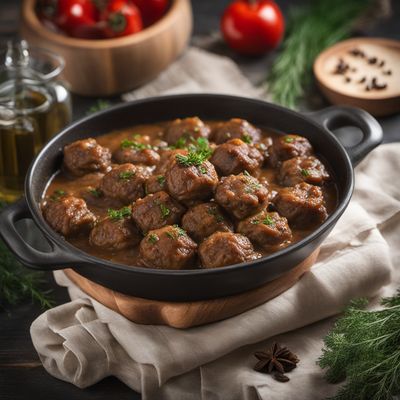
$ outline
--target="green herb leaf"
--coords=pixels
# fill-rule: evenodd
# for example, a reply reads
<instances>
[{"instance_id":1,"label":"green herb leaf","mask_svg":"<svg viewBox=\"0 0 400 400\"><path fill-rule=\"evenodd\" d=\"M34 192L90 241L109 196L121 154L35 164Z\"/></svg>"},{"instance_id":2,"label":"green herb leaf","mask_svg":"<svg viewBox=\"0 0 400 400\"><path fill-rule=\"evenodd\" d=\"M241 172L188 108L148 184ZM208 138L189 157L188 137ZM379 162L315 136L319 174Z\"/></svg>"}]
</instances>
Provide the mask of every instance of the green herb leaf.
<instances>
[{"instance_id":1,"label":"green herb leaf","mask_svg":"<svg viewBox=\"0 0 400 400\"><path fill-rule=\"evenodd\" d=\"M250 223L256 225L260 223L259 219L253 219L249 222L252 222Z\"/></svg>"},{"instance_id":2,"label":"green herb leaf","mask_svg":"<svg viewBox=\"0 0 400 400\"><path fill-rule=\"evenodd\" d=\"M394 297L382 299L383 309L368 311L364 309L368 301L364 299L360 299L351 303L342 317L338 319L333 329L324 339L325 347L318 363L323 368L327 369L325 378L330 382L335 383L347 380L332 399L337 400L390 400L400 393L400 293L398 292Z\"/></svg>"},{"instance_id":3,"label":"green herb leaf","mask_svg":"<svg viewBox=\"0 0 400 400\"><path fill-rule=\"evenodd\" d=\"M148 241L153 244L155 244L159 239L159 238L156 234L152 233L153 234L149 234L148 237Z\"/></svg>"},{"instance_id":4,"label":"green herb leaf","mask_svg":"<svg viewBox=\"0 0 400 400\"><path fill-rule=\"evenodd\" d=\"M116 221L116 220L120 220L126 217L132 216L131 215L131 208L126 206L118 210L114 209L108 209L108 214L109 218Z\"/></svg>"},{"instance_id":5,"label":"green herb leaf","mask_svg":"<svg viewBox=\"0 0 400 400\"><path fill-rule=\"evenodd\" d=\"M161 211L162 217L164 220L167 219L171 212L170 210L165 204L161 203L159 205Z\"/></svg>"},{"instance_id":6,"label":"green herb leaf","mask_svg":"<svg viewBox=\"0 0 400 400\"><path fill-rule=\"evenodd\" d=\"M94 197L99 198L103 196L103 192L99 189L89 189L89 191Z\"/></svg>"},{"instance_id":7,"label":"green herb leaf","mask_svg":"<svg viewBox=\"0 0 400 400\"><path fill-rule=\"evenodd\" d=\"M67 196L67 192L62 189L58 189L53 192L53 193L50 197L50 199L54 201L58 201L60 198L65 196L66 194Z\"/></svg>"},{"instance_id":8,"label":"green herb leaf","mask_svg":"<svg viewBox=\"0 0 400 400\"><path fill-rule=\"evenodd\" d=\"M207 209L207 213L214 216L215 220L219 223L219 222L223 222L225 220L223 216L218 212L217 207L210 207Z\"/></svg>"},{"instance_id":9,"label":"green herb leaf","mask_svg":"<svg viewBox=\"0 0 400 400\"><path fill-rule=\"evenodd\" d=\"M246 134L245 134L243 135L242 136L242 141L248 144L251 144L252 142L252 137L250 135Z\"/></svg>"},{"instance_id":10,"label":"green herb leaf","mask_svg":"<svg viewBox=\"0 0 400 400\"><path fill-rule=\"evenodd\" d=\"M135 174L137 172L133 171L122 171L124 172L120 172L118 176L120 180L124 180L127 181L131 179Z\"/></svg>"},{"instance_id":11,"label":"green herb leaf","mask_svg":"<svg viewBox=\"0 0 400 400\"><path fill-rule=\"evenodd\" d=\"M141 151L141 150L148 149L152 149L152 146L149 144L142 143L135 141L127 139L125 139L121 141L120 147L123 149L133 149Z\"/></svg>"},{"instance_id":12,"label":"green herb leaf","mask_svg":"<svg viewBox=\"0 0 400 400\"><path fill-rule=\"evenodd\" d=\"M305 177L311 176L310 175L310 174L309 170L305 169L301 169L301 175Z\"/></svg>"},{"instance_id":13,"label":"green herb leaf","mask_svg":"<svg viewBox=\"0 0 400 400\"><path fill-rule=\"evenodd\" d=\"M161 175L160 175L158 176L157 177L157 182L161 185L159 186L163 186L165 182L165 178L166 180L165 176Z\"/></svg>"},{"instance_id":14,"label":"green herb leaf","mask_svg":"<svg viewBox=\"0 0 400 400\"><path fill-rule=\"evenodd\" d=\"M289 136L285 136L284 138L284 142L286 143L290 143L294 142L295 139L294 138Z\"/></svg>"},{"instance_id":15,"label":"green herb leaf","mask_svg":"<svg viewBox=\"0 0 400 400\"><path fill-rule=\"evenodd\" d=\"M174 240L182 236L185 236L186 234L185 230L176 225L177 224L173 225L173 231L167 231L166 234L168 237Z\"/></svg>"},{"instance_id":16,"label":"green herb leaf","mask_svg":"<svg viewBox=\"0 0 400 400\"><path fill-rule=\"evenodd\" d=\"M246 170L244 170L243 173L243 175L250 177L251 176L249 172Z\"/></svg>"},{"instance_id":17,"label":"green herb leaf","mask_svg":"<svg viewBox=\"0 0 400 400\"><path fill-rule=\"evenodd\" d=\"M263 224L266 225L271 226L275 225L275 222L271 216L267 215L262 221Z\"/></svg>"}]
</instances>

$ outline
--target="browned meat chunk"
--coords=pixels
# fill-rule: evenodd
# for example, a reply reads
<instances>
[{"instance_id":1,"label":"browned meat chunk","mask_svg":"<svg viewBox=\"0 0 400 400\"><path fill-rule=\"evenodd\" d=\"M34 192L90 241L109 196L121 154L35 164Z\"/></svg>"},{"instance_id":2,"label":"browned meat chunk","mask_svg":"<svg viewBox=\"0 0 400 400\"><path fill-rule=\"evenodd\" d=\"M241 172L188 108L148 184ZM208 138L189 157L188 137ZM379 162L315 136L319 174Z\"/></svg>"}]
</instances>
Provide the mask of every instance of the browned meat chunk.
<instances>
[{"instance_id":1,"label":"browned meat chunk","mask_svg":"<svg viewBox=\"0 0 400 400\"><path fill-rule=\"evenodd\" d=\"M145 187L146 191L145 189L146 194L149 194L159 192L165 190L166 184L165 180L166 180L165 176L163 175L151 175L146 182Z\"/></svg>"},{"instance_id":2,"label":"browned meat chunk","mask_svg":"<svg viewBox=\"0 0 400 400\"><path fill-rule=\"evenodd\" d=\"M76 176L80 176L90 172L106 172L110 166L111 160L111 153L109 149L101 146L92 138L79 140L72 143L64 147L64 155L63 166L68 172Z\"/></svg>"},{"instance_id":3,"label":"browned meat chunk","mask_svg":"<svg viewBox=\"0 0 400 400\"><path fill-rule=\"evenodd\" d=\"M292 186L303 181L315 185L321 185L326 181L330 179L330 177L323 163L317 158L313 156L306 157L296 157L285 161L281 164L278 175L279 184L286 186Z\"/></svg>"},{"instance_id":4,"label":"browned meat chunk","mask_svg":"<svg viewBox=\"0 0 400 400\"><path fill-rule=\"evenodd\" d=\"M268 202L268 189L255 178L247 174L241 174L239 175L231 175L227 177L223 177L217 187L215 195L215 201L236 218L240 220L256 212Z\"/></svg>"},{"instance_id":5,"label":"browned meat chunk","mask_svg":"<svg viewBox=\"0 0 400 400\"><path fill-rule=\"evenodd\" d=\"M169 168L170 164L174 161L177 154L186 155L189 153L186 149L167 149L169 150L164 150L160 153L161 155L160 161L158 165L157 164L156 172L159 174L165 174L166 170Z\"/></svg>"},{"instance_id":6,"label":"browned meat chunk","mask_svg":"<svg viewBox=\"0 0 400 400\"><path fill-rule=\"evenodd\" d=\"M129 216L121 216L123 215L113 218L109 216L98 223L92 230L89 237L89 242L92 246L109 251L116 251L128 248L133 247L139 243L141 239L140 235Z\"/></svg>"},{"instance_id":7,"label":"browned meat chunk","mask_svg":"<svg viewBox=\"0 0 400 400\"><path fill-rule=\"evenodd\" d=\"M257 245L269 250L274 247L281 247L289 244L292 238L292 234L286 218L281 216L276 212L269 212L264 210L259 213L247 218L239 223L237 231L242 234L247 236L251 240L253 244Z\"/></svg>"},{"instance_id":8,"label":"browned meat chunk","mask_svg":"<svg viewBox=\"0 0 400 400\"><path fill-rule=\"evenodd\" d=\"M189 117L191 118L179 119L174 120L165 130L164 139L171 145L175 145L178 140L182 138L186 139L193 138L195 139L201 137L208 138L210 132L210 128L202 121L197 117Z\"/></svg>"},{"instance_id":9,"label":"browned meat chunk","mask_svg":"<svg viewBox=\"0 0 400 400\"><path fill-rule=\"evenodd\" d=\"M287 160L295 157L313 155L313 149L309 141L304 137L297 135L292 134L278 137L274 141L271 150L270 162L274 166L278 165L279 162Z\"/></svg>"},{"instance_id":10,"label":"browned meat chunk","mask_svg":"<svg viewBox=\"0 0 400 400\"><path fill-rule=\"evenodd\" d=\"M182 218L182 226L193 239L200 241L209 236L213 233L218 231L221 232L226 232L233 231L233 224L226 216L221 208L215 202L209 202L207 203L202 203L191 208Z\"/></svg>"},{"instance_id":11,"label":"browned meat chunk","mask_svg":"<svg viewBox=\"0 0 400 400\"><path fill-rule=\"evenodd\" d=\"M238 174L245 170L252 172L261 166L263 161L263 157L259 151L255 147L247 145L240 139L232 139L223 144L219 145L214 152L210 160L211 162L216 168L219 174L224 176L232 174Z\"/></svg>"},{"instance_id":12,"label":"browned meat chunk","mask_svg":"<svg viewBox=\"0 0 400 400\"><path fill-rule=\"evenodd\" d=\"M46 200L42 207L43 215L48 224L57 232L65 236L71 236L89 231L92 227L96 219L95 215L88 209L86 203L83 199L65 194L57 194Z\"/></svg>"},{"instance_id":13,"label":"browned meat chunk","mask_svg":"<svg viewBox=\"0 0 400 400\"><path fill-rule=\"evenodd\" d=\"M242 140L246 143L255 143L259 141L261 134L260 130L251 124L247 120L237 118L233 118L226 122L220 123L217 127L213 133L212 138L217 144L223 143L231 139L237 138Z\"/></svg>"},{"instance_id":14,"label":"browned meat chunk","mask_svg":"<svg viewBox=\"0 0 400 400\"><path fill-rule=\"evenodd\" d=\"M127 204L139 198L144 196L144 185L148 176L147 170L129 163L114 166L111 171L106 174L101 181L99 187L100 191L106 196L120 201L124 204Z\"/></svg>"},{"instance_id":15,"label":"browned meat chunk","mask_svg":"<svg viewBox=\"0 0 400 400\"><path fill-rule=\"evenodd\" d=\"M216 268L240 263L256 259L260 257L260 254L255 252L253 247L249 239L243 235L229 232L216 232L202 242L199 247L199 255L203 268Z\"/></svg>"},{"instance_id":16,"label":"browned meat chunk","mask_svg":"<svg viewBox=\"0 0 400 400\"><path fill-rule=\"evenodd\" d=\"M321 223L326 220L328 215L325 207L325 203L322 191L320 187L314 186L304 182L302 182L292 187L284 188L280 190L274 201L276 209L281 215L286 217L289 221L294 224L299 228L307 228L313 225Z\"/></svg>"},{"instance_id":17,"label":"browned meat chunk","mask_svg":"<svg viewBox=\"0 0 400 400\"><path fill-rule=\"evenodd\" d=\"M140 243L140 252L141 262L144 267L166 269L173 269L177 270L186 268L192 266L195 259L197 248L197 244L188 236L184 230L176 225L174 226L169 225L159 229L150 231Z\"/></svg>"},{"instance_id":18,"label":"browned meat chunk","mask_svg":"<svg viewBox=\"0 0 400 400\"><path fill-rule=\"evenodd\" d=\"M190 203L195 200L206 200L212 197L214 190L218 183L218 176L213 165L208 161L203 161L200 165L186 164L181 162L180 159L175 158L170 164L165 174L168 190L171 195L179 201L186 203Z\"/></svg>"},{"instance_id":19,"label":"browned meat chunk","mask_svg":"<svg viewBox=\"0 0 400 400\"><path fill-rule=\"evenodd\" d=\"M133 148L120 148L114 152L113 157L116 162L121 164L124 163L128 163L148 165L157 165L160 160L160 155L154 150L150 148L137 149Z\"/></svg>"},{"instance_id":20,"label":"browned meat chunk","mask_svg":"<svg viewBox=\"0 0 400 400\"><path fill-rule=\"evenodd\" d=\"M132 207L132 218L143 233L160 228L166 225L172 225L178 223L186 209L164 191L160 191L154 194L150 194L143 198L136 201Z\"/></svg>"}]
</instances>

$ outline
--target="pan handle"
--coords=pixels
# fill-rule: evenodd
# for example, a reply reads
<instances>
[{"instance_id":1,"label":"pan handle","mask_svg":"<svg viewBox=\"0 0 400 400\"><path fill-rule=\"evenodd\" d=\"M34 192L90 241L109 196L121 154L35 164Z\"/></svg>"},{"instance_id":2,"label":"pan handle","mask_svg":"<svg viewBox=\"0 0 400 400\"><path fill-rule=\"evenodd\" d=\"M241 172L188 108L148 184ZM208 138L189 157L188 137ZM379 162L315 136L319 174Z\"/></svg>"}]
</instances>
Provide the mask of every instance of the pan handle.
<instances>
[{"instance_id":1,"label":"pan handle","mask_svg":"<svg viewBox=\"0 0 400 400\"><path fill-rule=\"evenodd\" d=\"M306 114L311 118L328 130L333 134L335 134L333 130L348 125L357 127L363 132L363 137L359 143L350 147L345 146L353 165L355 166L371 151L382 142L383 136L382 128L376 119L364 110L347 106L332 106L327 108Z\"/></svg>"},{"instance_id":2,"label":"pan handle","mask_svg":"<svg viewBox=\"0 0 400 400\"><path fill-rule=\"evenodd\" d=\"M36 249L27 243L15 227L16 222L23 219L32 219L31 213L24 197L20 200L6 207L0 214L0 236L9 249L13 252L17 259L23 264L33 269L46 270L54 270L64 268L72 265L76 266L79 261L69 252L53 242L48 241L52 251L44 252Z\"/></svg>"}]
</instances>

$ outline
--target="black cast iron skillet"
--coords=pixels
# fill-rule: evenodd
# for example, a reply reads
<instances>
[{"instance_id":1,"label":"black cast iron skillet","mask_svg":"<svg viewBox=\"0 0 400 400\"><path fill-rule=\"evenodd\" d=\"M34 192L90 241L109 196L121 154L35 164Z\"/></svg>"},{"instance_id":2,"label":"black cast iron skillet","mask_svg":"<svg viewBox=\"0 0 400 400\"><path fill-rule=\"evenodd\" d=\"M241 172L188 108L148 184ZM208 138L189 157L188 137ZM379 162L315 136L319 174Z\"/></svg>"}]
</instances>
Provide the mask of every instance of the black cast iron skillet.
<instances>
[{"instance_id":1,"label":"black cast iron skillet","mask_svg":"<svg viewBox=\"0 0 400 400\"><path fill-rule=\"evenodd\" d=\"M97 283L123 293L151 299L177 301L189 301L227 296L254 288L274 279L298 265L318 247L330 232L348 205L353 191L354 181L353 166L382 141L382 129L374 118L364 111L347 107L331 107L315 113L304 115L258 100L222 95L200 94L189 94L154 98L122 104L76 122L65 129L47 144L33 162L25 180L25 198L6 208L0 216L0 235L21 262L31 268L45 270L52 270L70 267L80 274ZM60 167L63 146L78 139L97 136L113 130L129 127L137 124L148 123L195 115L203 119L228 119L234 117L244 118L256 125L270 127L286 133L296 133L309 139L318 154L322 155L334 172L338 188L338 204L336 209L322 225L304 239L271 255L253 261L220 268L177 271L149 269L116 264L87 254L72 246L50 228L44 220L39 207L39 202L49 180ZM16 228L16 222L24 218L32 219L52 247L48 252L38 250L27 243ZM353 125L361 129L363 137L360 143L346 150L330 130L345 125Z\"/></svg>"}]
</instances>

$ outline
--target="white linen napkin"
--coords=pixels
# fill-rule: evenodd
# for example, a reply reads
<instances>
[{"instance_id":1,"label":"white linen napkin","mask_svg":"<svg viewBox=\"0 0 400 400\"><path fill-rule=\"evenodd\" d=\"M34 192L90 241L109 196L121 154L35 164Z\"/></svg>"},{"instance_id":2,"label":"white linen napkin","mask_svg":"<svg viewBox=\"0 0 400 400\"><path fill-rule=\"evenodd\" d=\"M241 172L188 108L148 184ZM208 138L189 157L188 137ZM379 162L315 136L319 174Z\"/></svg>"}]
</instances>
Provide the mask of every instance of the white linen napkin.
<instances>
[{"instance_id":1,"label":"white linen napkin","mask_svg":"<svg viewBox=\"0 0 400 400\"><path fill-rule=\"evenodd\" d=\"M68 288L72 301L47 311L36 319L31 326L32 341L47 371L54 376L80 387L87 387L107 376L114 375L133 389L142 393L143 399L219 399L263 399L314 399L333 394L337 388L323 381L323 373L315 363L321 352L323 336L332 324L332 320L327 318L339 313L351 299L362 296L371 297L379 293L381 287L390 283L385 289L385 294L391 293L400 282L400 267L392 273L391 258L399 259L400 188L396 186L397 174L400 169L400 143L377 148L357 169L355 195L347 210L323 245L317 263L297 284L273 300L235 317L204 326L183 330L162 326L141 325L133 323L89 297L69 281L62 271L57 271L54 276L59 284ZM235 89L230 92L252 93L249 84L230 60L191 48L183 57L152 84L126 96L125 99L163 93L185 91L195 87L210 91L206 78L219 76L215 83L221 92L222 87ZM289 374L291 381L286 384L275 381L271 376L255 372L252 368L256 360L252 355L255 349L261 349L271 344L272 338L290 347L301 359L299 366ZM193 63L200 66L198 70L193 70ZM174 75L185 76L183 81Z\"/></svg>"}]
</instances>

